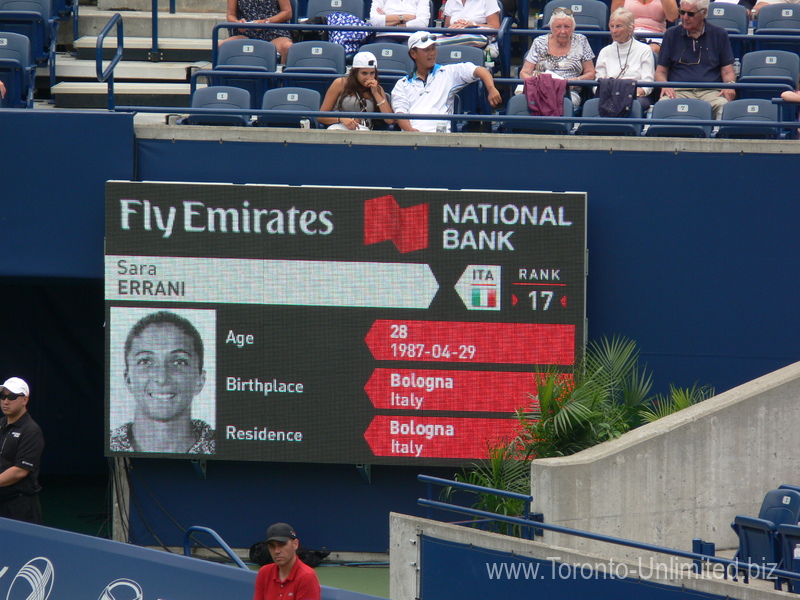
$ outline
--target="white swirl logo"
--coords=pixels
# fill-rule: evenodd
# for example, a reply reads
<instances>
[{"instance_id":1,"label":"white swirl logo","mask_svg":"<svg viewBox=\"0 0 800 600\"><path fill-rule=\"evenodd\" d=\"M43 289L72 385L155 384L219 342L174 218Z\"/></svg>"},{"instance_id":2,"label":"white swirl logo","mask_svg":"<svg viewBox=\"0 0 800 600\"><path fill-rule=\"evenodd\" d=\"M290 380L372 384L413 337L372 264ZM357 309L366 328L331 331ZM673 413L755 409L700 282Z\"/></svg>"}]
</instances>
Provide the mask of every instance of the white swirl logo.
<instances>
[{"instance_id":1,"label":"white swirl logo","mask_svg":"<svg viewBox=\"0 0 800 600\"><path fill-rule=\"evenodd\" d=\"M139 584L131 580L122 578L114 581L107 585L101 594L98 600L143 600L143 593Z\"/></svg>"},{"instance_id":2,"label":"white swirl logo","mask_svg":"<svg viewBox=\"0 0 800 600\"><path fill-rule=\"evenodd\" d=\"M6 600L47 600L52 590L54 579L54 569L52 564L47 558L37 557L27 562L20 570L12 581L7 595Z\"/></svg>"}]
</instances>

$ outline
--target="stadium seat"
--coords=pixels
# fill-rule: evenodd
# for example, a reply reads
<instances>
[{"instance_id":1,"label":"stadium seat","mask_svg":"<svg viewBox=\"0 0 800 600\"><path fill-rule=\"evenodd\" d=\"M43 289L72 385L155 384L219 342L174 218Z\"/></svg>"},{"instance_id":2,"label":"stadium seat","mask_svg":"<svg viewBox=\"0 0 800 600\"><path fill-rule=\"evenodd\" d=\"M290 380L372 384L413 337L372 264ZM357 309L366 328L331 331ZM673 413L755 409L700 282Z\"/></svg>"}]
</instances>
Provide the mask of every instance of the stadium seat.
<instances>
[{"instance_id":1,"label":"stadium seat","mask_svg":"<svg viewBox=\"0 0 800 600\"><path fill-rule=\"evenodd\" d=\"M744 55L739 83L779 83L788 85L792 89L796 89L800 72L800 57L796 53L780 50L760 50L749 52ZM765 88L767 89L743 89L739 90L741 98L764 98L769 99L780 96L781 90Z\"/></svg>"},{"instance_id":2,"label":"stadium seat","mask_svg":"<svg viewBox=\"0 0 800 600\"><path fill-rule=\"evenodd\" d=\"M213 86L227 86L238 87L246 90L250 93L252 108L259 108L259 100L267 90L275 86L275 81L267 78L254 77L250 79L246 76L248 72L258 72L262 73L275 72L277 68L277 52L275 47L271 42L258 39L232 39L220 45L217 56L217 63L213 68L220 70L241 72L243 76L211 76L209 84Z\"/></svg>"},{"instance_id":3,"label":"stadium seat","mask_svg":"<svg viewBox=\"0 0 800 600\"><path fill-rule=\"evenodd\" d=\"M756 575L747 568L747 563L773 568L781 564L781 555L777 537L777 529L774 523L765 519L743 516L736 516L732 526L739 539L739 549L736 556L737 560L742 564L739 569L749 575ZM779 585L778 580L775 584L777 589Z\"/></svg>"},{"instance_id":4,"label":"stadium seat","mask_svg":"<svg viewBox=\"0 0 800 600\"><path fill-rule=\"evenodd\" d=\"M567 134L571 131L572 124L568 122L557 122L544 120L542 117L537 117L527 121L521 121L507 122L503 123L501 130L505 132L514 133L559 134ZM506 114L510 116L530 116L530 112L527 104L527 100L524 94L512 96L507 105ZM573 116L574 109L571 100L565 96L563 107L564 116L567 117Z\"/></svg>"},{"instance_id":5,"label":"stadium seat","mask_svg":"<svg viewBox=\"0 0 800 600\"><path fill-rule=\"evenodd\" d=\"M790 35L795 36L800 35L800 6L788 3L781 3L765 6L759 10L757 25L754 32L756 36L761 35ZM785 41L761 41L756 37L754 42L757 49L778 49L793 52L800 52L800 42L789 40Z\"/></svg>"},{"instance_id":6,"label":"stadium seat","mask_svg":"<svg viewBox=\"0 0 800 600\"><path fill-rule=\"evenodd\" d=\"M777 534L782 557L783 557L783 569L789 571L800 574L800 558L795 558L797 552L800 547L800 526L793 524L782 524L777 526ZM788 580L788 591L795 593L800 593L800 580Z\"/></svg>"},{"instance_id":7,"label":"stadium seat","mask_svg":"<svg viewBox=\"0 0 800 600\"><path fill-rule=\"evenodd\" d=\"M491 114L491 108L486 97L485 87L481 81L476 81L457 92L460 100L460 113L465 114ZM485 51L479 48L465 45L442 46L438 50L436 62L440 64L451 64L465 62L470 62L478 66L484 66L485 60Z\"/></svg>"},{"instance_id":8,"label":"stadium seat","mask_svg":"<svg viewBox=\"0 0 800 600\"><path fill-rule=\"evenodd\" d=\"M307 16L309 19L319 16L324 16L331 13L336 12L350 13L361 19L364 19L364 4L362 0L309 0L307 8Z\"/></svg>"},{"instance_id":9,"label":"stadium seat","mask_svg":"<svg viewBox=\"0 0 800 600\"><path fill-rule=\"evenodd\" d=\"M228 86L211 86L196 89L191 99L191 108L198 108L209 109L213 108L236 109L247 109L251 108L249 92L241 88ZM183 124L198 125L213 125L244 126L249 124L250 115L222 114L191 114L182 121Z\"/></svg>"},{"instance_id":10,"label":"stadium seat","mask_svg":"<svg viewBox=\"0 0 800 600\"><path fill-rule=\"evenodd\" d=\"M335 74L344 75L346 67L346 55L344 47L338 44L322 41L305 41L292 44L287 53L286 64L282 72L296 74L297 77L287 78L283 84L288 87L305 87L316 90L324 95L332 80L308 79L302 79L302 73L327 74Z\"/></svg>"},{"instance_id":11,"label":"stadium seat","mask_svg":"<svg viewBox=\"0 0 800 600\"><path fill-rule=\"evenodd\" d=\"M35 65L30 53L30 40L21 34L9 33L0 33L0 78L6 86L6 95L0 102L0 107L9 108L33 108Z\"/></svg>"},{"instance_id":12,"label":"stadium seat","mask_svg":"<svg viewBox=\"0 0 800 600\"><path fill-rule=\"evenodd\" d=\"M360 51L367 51L372 53L377 57L380 83L385 87L391 88L398 79L409 74L415 68L415 64L409 55L407 45L403 44L388 42L376 42L361 46Z\"/></svg>"},{"instance_id":13,"label":"stadium seat","mask_svg":"<svg viewBox=\"0 0 800 600\"><path fill-rule=\"evenodd\" d=\"M608 29L608 4L599 0L551 0L544 7L542 28L546 28L549 22L553 10L558 7L570 9L576 22L576 31L586 30L605 31Z\"/></svg>"},{"instance_id":14,"label":"stadium seat","mask_svg":"<svg viewBox=\"0 0 800 600\"><path fill-rule=\"evenodd\" d=\"M0 0L0 32L8 32L22 34L30 39L32 57L37 64L45 64L53 57L55 50L57 19L52 17L51 0Z\"/></svg>"},{"instance_id":15,"label":"stadium seat","mask_svg":"<svg viewBox=\"0 0 800 600\"><path fill-rule=\"evenodd\" d=\"M800 492L789 489L781 489L779 488L768 492L765 496L760 509L758 517L772 522L777 525L786 523L798 525L800 521Z\"/></svg>"},{"instance_id":16,"label":"stadium seat","mask_svg":"<svg viewBox=\"0 0 800 600\"><path fill-rule=\"evenodd\" d=\"M778 122L778 106L769 100L763 99L739 99L727 103L723 108L722 121L755 121ZM733 125L721 124L715 137L722 138L741 138L756 139L765 138L774 139L779 137L779 129L775 127L762 127L742 125Z\"/></svg>"},{"instance_id":17,"label":"stadium seat","mask_svg":"<svg viewBox=\"0 0 800 600\"><path fill-rule=\"evenodd\" d=\"M703 100L687 98L680 98L670 99L666 98L657 102L653 108L652 119L698 120L713 120L711 104ZM712 126L708 125L697 125L685 124L675 125L653 124L648 127L646 135L652 137L710 137Z\"/></svg>"},{"instance_id":18,"label":"stadium seat","mask_svg":"<svg viewBox=\"0 0 800 600\"><path fill-rule=\"evenodd\" d=\"M591 123L584 123L579 124L575 133L581 135L607 135L616 136L620 135L631 136L635 136L640 135L643 127L641 124L601 123L603 122ZM593 98L586 101L583 105L582 117L596 117L600 120L599 109L600 98ZM642 118L642 105L637 101L633 101L629 117L632 118Z\"/></svg>"},{"instance_id":19,"label":"stadium seat","mask_svg":"<svg viewBox=\"0 0 800 600\"><path fill-rule=\"evenodd\" d=\"M749 25L747 10L743 5L733 4L726 2L710 2L707 14L707 21L725 29L730 33L737 34L747 34Z\"/></svg>"},{"instance_id":20,"label":"stadium seat","mask_svg":"<svg viewBox=\"0 0 800 600\"><path fill-rule=\"evenodd\" d=\"M321 104L321 94L315 90L299 87L284 87L266 91L264 95L261 108L267 110L297 111L297 116L273 115L258 115L254 125L262 126L300 127L302 119L308 119L312 127L318 127L316 118L308 115L308 112L314 112L319 111Z\"/></svg>"}]
</instances>

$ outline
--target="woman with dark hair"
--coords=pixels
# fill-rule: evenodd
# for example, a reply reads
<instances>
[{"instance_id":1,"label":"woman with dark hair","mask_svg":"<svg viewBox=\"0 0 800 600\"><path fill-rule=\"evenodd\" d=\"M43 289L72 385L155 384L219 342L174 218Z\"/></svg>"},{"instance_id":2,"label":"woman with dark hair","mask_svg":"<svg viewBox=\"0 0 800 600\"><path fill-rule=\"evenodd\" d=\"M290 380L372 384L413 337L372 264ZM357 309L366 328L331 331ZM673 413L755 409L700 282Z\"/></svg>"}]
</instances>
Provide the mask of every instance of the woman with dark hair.
<instances>
[{"instance_id":1,"label":"woman with dark hair","mask_svg":"<svg viewBox=\"0 0 800 600\"><path fill-rule=\"evenodd\" d=\"M292 9L290 0L227 0L227 22L254 23L288 23L292 18ZM240 30L232 29L228 38L220 42L223 43L231 39L241 39L246 38L261 39L272 42L281 56L281 60L285 63L287 51L292 44L289 31L280 29L244 29Z\"/></svg>"},{"instance_id":2,"label":"woman with dark hair","mask_svg":"<svg viewBox=\"0 0 800 600\"><path fill-rule=\"evenodd\" d=\"M322 111L367 112L378 112L391 113L392 109L385 92L378 82L377 60L373 53L367 52L360 52L354 56L352 67L348 75L334 80L327 92L320 109ZM371 119L365 119L345 117L321 117L317 120L335 130L367 130L372 129ZM386 124L392 124L394 120L386 120Z\"/></svg>"}]
</instances>

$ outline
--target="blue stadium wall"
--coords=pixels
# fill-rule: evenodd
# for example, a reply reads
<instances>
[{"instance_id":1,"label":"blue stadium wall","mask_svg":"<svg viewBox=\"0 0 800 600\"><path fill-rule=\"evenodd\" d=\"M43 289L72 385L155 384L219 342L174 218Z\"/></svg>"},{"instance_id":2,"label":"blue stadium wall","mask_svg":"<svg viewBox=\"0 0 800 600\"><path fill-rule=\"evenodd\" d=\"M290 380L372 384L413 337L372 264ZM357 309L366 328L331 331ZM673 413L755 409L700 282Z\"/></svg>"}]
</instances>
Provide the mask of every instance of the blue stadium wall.
<instances>
[{"instance_id":1,"label":"blue stadium wall","mask_svg":"<svg viewBox=\"0 0 800 600\"><path fill-rule=\"evenodd\" d=\"M104 181L114 179L210 182L587 191L589 264L587 313L589 338L622 334L636 340L661 392L671 381L679 385L710 384L722 391L800 359L800 323L797 300L800 295L800 201L797 197L799 155L657 151L611 151L410 146L374 146L135 139L131 115L40 111L0 111L3 148L0 163L0 220L4 239L0 253L0 285L4 291L0 324L4 344L0 345L0 378L14 374L29 378L33 389L32 412L46 432L48 444L42 472L47 474L103 473L103 317L102 278ZM307 533L302 540L310 547L383 552L388 548L388 511L422 514L414 502L425 490L414 479L418 472L450 477L455 469L374 467L370 484L353 465L305 465L209 462L205 476L186 460L138 460L133 463L132 537L137 543L155 544L150 527L164 544L179 545L182 535L170 516L184 526L203 525L217 529L231 546L248 546L261 538L269 522L286 519Z\"/></svg>"}]
</instances>

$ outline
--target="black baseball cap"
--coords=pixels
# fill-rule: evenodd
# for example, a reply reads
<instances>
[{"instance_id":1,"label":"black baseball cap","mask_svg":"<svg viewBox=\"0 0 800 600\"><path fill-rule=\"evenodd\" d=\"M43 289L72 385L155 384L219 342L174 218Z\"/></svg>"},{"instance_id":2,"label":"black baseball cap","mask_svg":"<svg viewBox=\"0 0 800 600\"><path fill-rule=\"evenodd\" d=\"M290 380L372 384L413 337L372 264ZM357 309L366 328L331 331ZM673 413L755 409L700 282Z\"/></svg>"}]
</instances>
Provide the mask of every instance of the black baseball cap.
<instances>
[{"instance_id":1,"label":"black baseball cap","mask_svg":"<svg viewBox=\"0 0 800 600\"><path fill-rule=\"evenodd\" d=\"M267 542L272 541L285 542L291 539L296 539L297 537L295 532L291 525L284 523L277 523L270 526L267 531Z\"/></svg>"}]
</instances>

